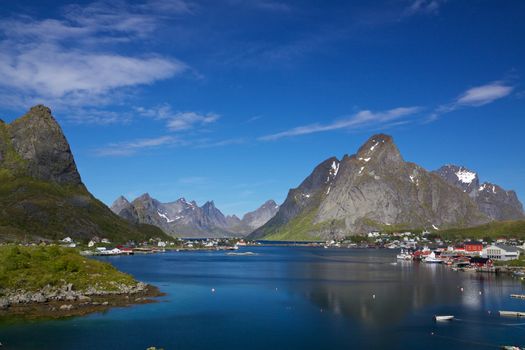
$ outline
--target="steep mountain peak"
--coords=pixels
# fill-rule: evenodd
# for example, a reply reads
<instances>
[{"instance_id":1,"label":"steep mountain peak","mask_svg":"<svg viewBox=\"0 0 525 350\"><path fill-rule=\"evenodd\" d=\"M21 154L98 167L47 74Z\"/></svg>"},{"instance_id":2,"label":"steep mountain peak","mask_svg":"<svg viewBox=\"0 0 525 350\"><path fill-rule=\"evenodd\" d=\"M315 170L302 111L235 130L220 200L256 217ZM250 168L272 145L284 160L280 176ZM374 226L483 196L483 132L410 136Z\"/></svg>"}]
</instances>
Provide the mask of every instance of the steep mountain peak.
<instances>
[{"instance_id":1,"label":"steep mountain peak","mask_svg":"<svg viewBox=\"0 0 525 350\"><path fill-rule=\"evenodd\" d=\"M126 198L122 195L121 195L113 202L112 206L116 206L126 204L130 204L130 203L127 198Z\"/></svg>"},{"instance_id":2,"label":"steep mountain peak","mask_svg":"<svg viewBox=\"0 0 525 350\"><path fill-rule=\"evenodd\" d=\"M206 208L216 208L213 200L205 202L203 206L202 205L203 209Z\"/></svg>"},{"instance_id":3,"label":"steep mountain peak","mask_svg":"<svg viewBox=\"0 0 525 350\"><path fill-rule=\"evenodd\" d=\"M376 134L369 138L359 149L355 157L360 161L370 162L370 160L374 161L387 162L402 162L403 160L399 150L395 144L393 139L390 135L382 134Z\"/></svg>"},{"instance_id":4,"label":"steep mountain peak","mask_svg":"<svg viewBox=\"0 0 525 350\"><path fill-rule=\"evenodd\" d=\"M247 213L243 216L242 221L243 223L253 229L255 229L263 225L275 216L279 209L279 207L274 200L269 200L265 202L265 203L255 210Z\"/></svg>"},{"instance_id":5,"label":"steep mountain peak","mask_svg":"<svg viewBox=\"0 0 525 350\"><path fill-rule=\"evenodd\" d=\"M448 164L441 167L434 172L450 184L463 190L463 192L468 193L471 197L475 197L478 190L479 184L479 178L477 173L471 170L466 167L452 164Z\"/></svg>"},{"instance_id":6,"label":"steep mountain peak","mask_svg":"<svg viewBox=\"0 0 525 350\"><path fill-rule=\"evenodd\" d=\"M508 191L497 185L489 182L485 182L480 185L479 179L477 173L465 167L451 164L447 164L434 172L450 184L469 194L469 195L476 203L481 212L482 212L490 218L494 220L506 220L523 219L523 207L514 191Z\"/></svg>"},{"instance_id":7,"label":"steep mountain peak","mask_svg":"<svg viewBox=\"0 0 525 350\"><path fill-rule=\"evenodd\" d=\"M271 199L267 201L260 207L263 208L273 208L271 207L275 208L278 207L277 203L272 199Z\"/></svg>"},{"instance_id":8,"label":"steep mountain peak","mask_svg":"<svg viewBox=\"0 0 525 350\"><path fill-rule=\"evenodd\" d=\"M81 180L69 145L60 126L52 115L51 110L47 107L42 105L38 105L33 107L23 116L17 119L10 124L7 129L8 133L10 139L3 142L9 142L21 161L16 164L17 169L14 169L37 179L47 181L51 181L62 184L77 185L82 185Z\"/></svg>"},{"instance_id":9,"label":"steep mountain peak","mask_svg":"<svg viewBox=\"0 0 525 350\"><path fill-rule=\"evenodd\" d=\"M146 193L144 193L135 199L135 201L149 201L153 199L147 191Z\"/></svg>"}]
</instances>

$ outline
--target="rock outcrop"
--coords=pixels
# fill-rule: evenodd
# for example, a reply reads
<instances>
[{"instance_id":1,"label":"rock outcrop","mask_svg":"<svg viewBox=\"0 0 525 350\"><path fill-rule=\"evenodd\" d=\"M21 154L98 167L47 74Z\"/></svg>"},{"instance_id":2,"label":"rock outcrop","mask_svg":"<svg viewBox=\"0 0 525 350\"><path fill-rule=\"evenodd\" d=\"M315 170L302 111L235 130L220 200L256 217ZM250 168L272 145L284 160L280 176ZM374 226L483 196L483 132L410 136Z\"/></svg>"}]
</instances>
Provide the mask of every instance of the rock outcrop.
<instances>
[{"instance_id":1,"label":"rock outcrop","mask_svg":"<svg viewBox=\"0 0 525 350\"><path fill-rule=\"evenodd\" d=\"M81 178L76 166L70 147L59 125L51 113L50 109L40 104L31 108L28 113L9 124L3 124L3 144L0 148L4 154L0 156L0 160L5 158L5 151L11 150L13 158L19 158L17 162L1 162L0 166L8 168L15 172L24 174L33 178L45 181L51 181L62 184L81 185Z\"/></svg>"}]
</instances>

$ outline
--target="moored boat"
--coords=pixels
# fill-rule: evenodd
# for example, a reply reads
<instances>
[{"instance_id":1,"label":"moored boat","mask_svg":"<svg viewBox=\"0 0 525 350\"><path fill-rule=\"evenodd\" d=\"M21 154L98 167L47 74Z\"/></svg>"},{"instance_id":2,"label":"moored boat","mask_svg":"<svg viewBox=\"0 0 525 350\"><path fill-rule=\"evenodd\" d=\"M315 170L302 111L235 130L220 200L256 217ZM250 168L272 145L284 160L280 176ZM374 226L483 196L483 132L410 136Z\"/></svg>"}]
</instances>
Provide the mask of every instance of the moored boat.
<instances>
[{"instance_id":1,"label":"moored boat","mask_svg":"<svg viewBox=\"0 0 525 350\"><path fill-rule=\"evenodd\" d=\"M436 263L438 264L443 263L443 260L437 258L434 252L433 252L424 258L425 263Z\"/></svg>"},{"instance_id":2,"label":"moored boat","mask_svg":"<svg viewBox=\"0 0 525 350\"><path fill-rule=\"evenodd\" d=\"M434 318L437 321L450 321L454 319L454 316L452 315L435 315Z\"/></svg>"},{"instance_id":3,"label":"moored boat","mask_svg":"<svg viewBox=\"0 0 525 350\"><path fill-rule=\"evenodd\" d=\"M499 311L500 316L511 317L525 317L525 312L513 311Z\"/></svg>"}]
</instances>

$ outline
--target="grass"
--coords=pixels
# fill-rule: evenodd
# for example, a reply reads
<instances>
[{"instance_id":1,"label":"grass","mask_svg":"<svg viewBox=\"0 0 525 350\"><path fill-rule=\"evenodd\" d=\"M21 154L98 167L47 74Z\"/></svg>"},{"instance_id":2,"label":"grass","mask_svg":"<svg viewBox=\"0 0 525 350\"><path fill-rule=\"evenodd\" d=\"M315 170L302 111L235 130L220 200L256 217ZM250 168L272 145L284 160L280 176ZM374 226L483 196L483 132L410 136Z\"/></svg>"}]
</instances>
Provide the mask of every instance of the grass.
<instances>
[{"instance_id":1,"label":"grass","mask_svg":"<svg viewBox=\"0 0 525 350\"><path fill-rule=\"evenodd\" d=\"M525 220L519 220L517 221L495 221L479 226L467 228L451 229L443 230L436 233L441 237L447 239L469 238L476 239L492 240L500 238L510 238L525 239Z\"/></svg>"},{"instance_id":2,"label":"grass","mask_svg":"<svg viewBox=\"0 0 525 350\"><path fill-rule=\"evenodd\" d=\"M43 181L28 177L15 176L4 169L0 169L0 241L33 241L41 239L57 240L69 236L78 241L86 242L94 236L102 238L107 238L116 243L130 240L141 241L151 238L170 239L160 228L147 225L134 225L112 213L109 208L90 194L83 185L61 185L56 183Z\"/></svg>"},{"instance_id":3,"label":"grass","mask_svg":"<svg viewBox=\"0 0 525 350\"><path fill-rule=\"evenodd\" d=\"M332 228L338 227L342 223L338 221L329 222L315 223L314 222L318 207L314 206L307 210L304 211L282 226L272 229L263 239L267 240L296 241L314 241L323 240L320 234L324 231L328 231Z\"/></svg>"},{"instance_id":4,"label":"grass","mask_svg":"<svg viewBox=\"0 0 525 350\"><path fill-rule=\"evenodd\" d=\"M38 246L28 247L12 245L0 246L0 289L20 289L28 291L36 291L48 285L59 287L70 282L75 290L82 291L97 284L99 289L110 291L116 289L114 282L131 286L137 283L132 277L117 270L110 264L83 257L76 250L57 246Z\"/></svg>"}]
</instances>

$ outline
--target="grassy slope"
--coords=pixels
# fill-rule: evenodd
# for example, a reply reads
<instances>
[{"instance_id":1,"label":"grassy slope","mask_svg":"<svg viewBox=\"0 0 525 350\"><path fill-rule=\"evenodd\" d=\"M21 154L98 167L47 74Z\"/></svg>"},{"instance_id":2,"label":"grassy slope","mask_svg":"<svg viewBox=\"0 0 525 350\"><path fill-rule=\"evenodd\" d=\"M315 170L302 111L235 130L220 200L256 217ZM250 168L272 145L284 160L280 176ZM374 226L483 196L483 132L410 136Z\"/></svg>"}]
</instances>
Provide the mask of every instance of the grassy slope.
<instances>
[{"instance_id":1,"label":"grassy slope","mask_svg":"<svg viewBox=\"0 0 525 350\"><path fill-rule=\"evenodd\" d=\"M518 238L525 239L525 220L521 220L519 221L498 221L492 222L479 226L467 228L454 229L450 229L437 232L438 235L445 238L459 238L466 237L476 239L489 238L493 239L500 238Z\"/></svg>"},{"instance_id":2,"label":"grassy slope","mask_svg":"<svg viewBox=\"0 0 525 350\"><path fill-rule=\"evenodd\" d=\"M131 276L118 271L112 265L80 256L76 250L56 246L46 247L28 247L8 245L0 247L0 288L21 289L28 291L36 291L48 285L60 287L65 284L72 283L75 290L81 291L97 284L104 290L115 290L114 282L131 286L137 283Z\"/></svg>"},{"instance_id":3,"label":"grassy slope","mask_svg":"<svg viewBox=\"0 0 525 350\"><path fill-rule=\"evenodd\" d=\"M67 236L86 241L96 235L102 238L108 238L114 242L123 242L131 239L139 241L150 237L169 238L159 229L149 225L133 225L115 215L101 202L96 199L82 186L65 186L54 183L36 180L32 178L16 176L4 169L0 169L0 240L31 240L40 238L55 239L61 239Z\"/></svg>"}]
</instances>

